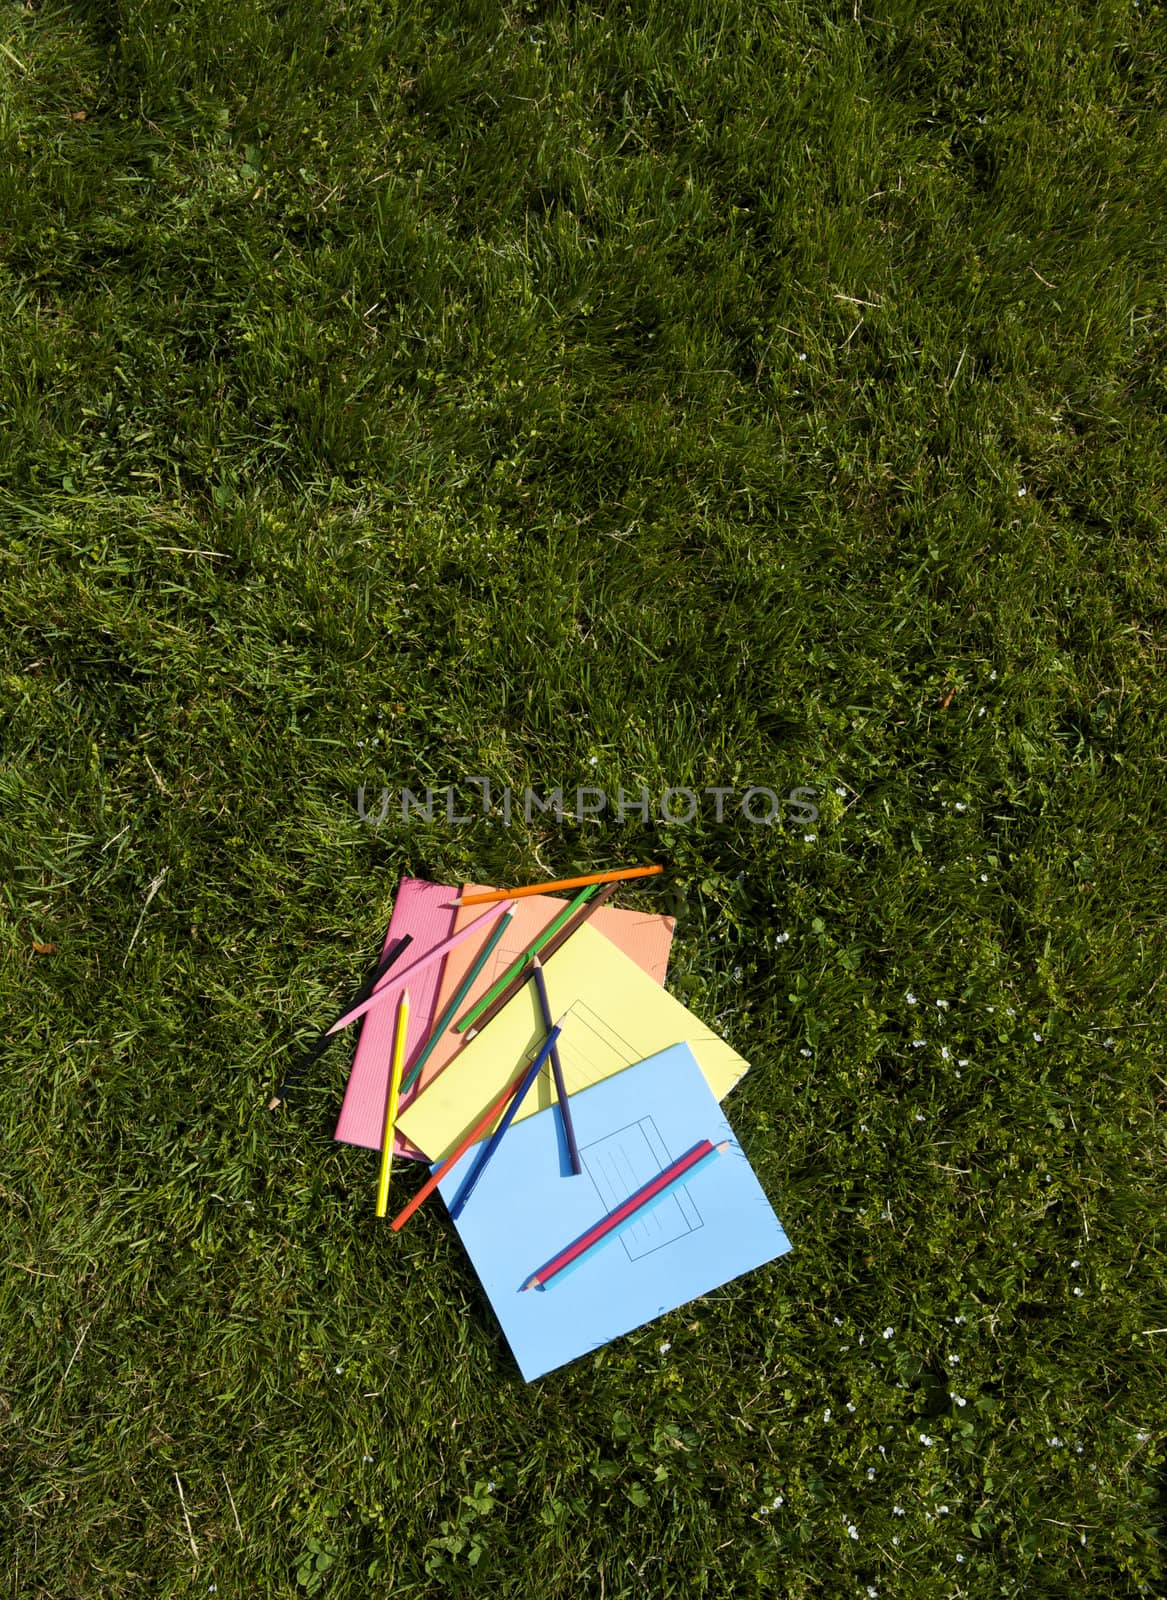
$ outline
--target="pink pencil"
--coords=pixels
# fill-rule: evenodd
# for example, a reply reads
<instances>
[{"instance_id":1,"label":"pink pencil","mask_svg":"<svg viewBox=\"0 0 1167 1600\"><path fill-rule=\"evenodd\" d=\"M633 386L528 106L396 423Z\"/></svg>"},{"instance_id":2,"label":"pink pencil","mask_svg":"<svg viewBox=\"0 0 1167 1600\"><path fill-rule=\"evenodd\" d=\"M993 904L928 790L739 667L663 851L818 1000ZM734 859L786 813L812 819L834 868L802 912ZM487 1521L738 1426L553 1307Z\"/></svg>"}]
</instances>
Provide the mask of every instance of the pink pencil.
<instances>
[{"instance_id":1,"label":"pink pencil","mask_svg":"<svg viewBox=\"0 0 1167 1600\"><path fill-rule=\"evenodd\" d=\"M465 939L483 930L486 926L511 908L513 901L509 899L499 903L469 925L451 935L408 967L394 974L392 982L376 990L372 995L340 1017L326 1032L331 1035L358 1019L374 1006L384 1001L389 995L397 993L402 982L411 979L422 969L446 955L448 951Z\"/></svg>"}]
</instances>

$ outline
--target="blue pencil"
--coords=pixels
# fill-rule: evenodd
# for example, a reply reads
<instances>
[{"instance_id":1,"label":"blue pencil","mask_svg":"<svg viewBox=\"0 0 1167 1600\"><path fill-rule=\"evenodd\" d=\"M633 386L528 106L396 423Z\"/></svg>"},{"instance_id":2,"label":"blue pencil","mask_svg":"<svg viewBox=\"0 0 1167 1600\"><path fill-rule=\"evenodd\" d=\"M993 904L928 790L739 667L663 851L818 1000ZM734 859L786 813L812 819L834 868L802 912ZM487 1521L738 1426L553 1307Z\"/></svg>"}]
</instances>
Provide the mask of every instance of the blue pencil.
<instances>
[{"instance_id":1,"label":"blue pencil","mask_svg":"<svg viewBox=\"0 0 1167 1600\"><path fill-rule=\"evenodd\" d=\"M455 1220L459 1216L476 1184L548 1057L558 1038L563 1022L562 1017L548 1035L509 1104L496 1130L483 1148L449 1209L451 1218Z\"/></svg>"}]
</instances>

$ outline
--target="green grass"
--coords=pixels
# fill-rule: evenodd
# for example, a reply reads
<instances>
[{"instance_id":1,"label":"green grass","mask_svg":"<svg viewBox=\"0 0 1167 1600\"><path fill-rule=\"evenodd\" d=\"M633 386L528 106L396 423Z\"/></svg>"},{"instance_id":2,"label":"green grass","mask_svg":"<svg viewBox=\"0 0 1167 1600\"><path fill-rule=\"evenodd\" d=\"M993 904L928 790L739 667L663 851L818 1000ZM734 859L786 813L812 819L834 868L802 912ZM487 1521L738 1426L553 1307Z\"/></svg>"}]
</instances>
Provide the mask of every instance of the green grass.
<instances>
[{"instance_id":1,"label":"green grass","mask_svg":"<svg viewBox=\"0 0 1167 1600\"><path fill-rule=\"evenodd\" d=\"M1149 0L885 0L634 6L44 2L0 18L0 562L2 1001L0 1572L13 1597L263 1596L850 1597L1142 1596L1163 1583L1163 1018L1167 579L1164 6ZM526 1387L440 1206L393 1238L371 1224L376 1156L331 1142L351 1046L337 1045L275 1114L270 1093L377 949L400 874L513 881L648 858L668 869L637 901L680 914L669 985L753 1063L726 1108L795 1246L790 1257ZM817 786L824 815L810 833L702 814L688 827L631 819L360 823L355 790L457 783L472 773L512 787Z\"/></svg>"}]
</instances>

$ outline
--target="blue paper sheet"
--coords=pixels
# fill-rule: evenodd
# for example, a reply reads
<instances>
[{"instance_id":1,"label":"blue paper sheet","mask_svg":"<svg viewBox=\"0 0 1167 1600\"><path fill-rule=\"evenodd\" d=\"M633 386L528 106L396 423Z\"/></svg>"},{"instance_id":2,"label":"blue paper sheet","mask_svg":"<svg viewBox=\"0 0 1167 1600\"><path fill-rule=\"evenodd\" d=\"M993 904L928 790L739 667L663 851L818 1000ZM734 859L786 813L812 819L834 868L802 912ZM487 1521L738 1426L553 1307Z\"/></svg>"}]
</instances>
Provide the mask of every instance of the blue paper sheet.
<instances>
[{"instance_id":1,"label":"blue paper sheet","mask_svg":"<svg viewBox=\"0 0 1167 1600\"><path fill-rule=\"evenodd\" d=\"M571 1109L584 1171L572 1177L560 1115L554 1105L509 1128L455 1224L527 1382L787 1252L791 1247L690 1048L680 1043L572 1096ZM703 1139L730 1145L638 1221L542 1288L521 1290L532 1274L623 1200ZM452 1202L479 1152L475 1144L439 1186L447 1206Z\"/></svg>"}]
</instances>

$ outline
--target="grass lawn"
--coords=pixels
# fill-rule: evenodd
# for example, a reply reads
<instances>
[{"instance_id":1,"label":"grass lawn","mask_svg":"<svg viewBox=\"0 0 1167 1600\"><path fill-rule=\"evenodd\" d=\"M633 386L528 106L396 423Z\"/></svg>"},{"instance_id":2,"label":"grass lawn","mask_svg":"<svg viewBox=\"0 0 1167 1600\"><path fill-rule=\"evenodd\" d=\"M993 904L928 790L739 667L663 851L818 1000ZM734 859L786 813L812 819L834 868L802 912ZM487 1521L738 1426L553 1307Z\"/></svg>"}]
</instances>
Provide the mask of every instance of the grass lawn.
<instances>
[{"instance_id":1,"label":"grass lawn","mask_svg":"<svg viewBox=\"0 0 1167 1600\"><path fill-rule=\"evenodd\" d=\"M0 1088L0 1593L30 1600L478 1595L534 1600L1139 1596L1161 1591L1167 1329L1163 1218L1167 459L1167 15L1159 0L849 0L601 5L230 0L28 0L0 12ZM440 1204L393 1237L372 1220L377 1157L331 1138L353 1046L338 1043L269 1111L273 1090L379 949L399 876L517 882L649 859L666 876L616 899L678 914L669 986L753 1063L725 1107L795 1247L788 1257L527 1387ZM566 792L568 815L359 818L355 795L466 784ZM815 788L818 822L758 824L704 796L691 822L660 820L665 788ZM653 796L650 813L575 815L580 784Z\"/></svg>"}]
</instances>

